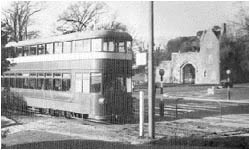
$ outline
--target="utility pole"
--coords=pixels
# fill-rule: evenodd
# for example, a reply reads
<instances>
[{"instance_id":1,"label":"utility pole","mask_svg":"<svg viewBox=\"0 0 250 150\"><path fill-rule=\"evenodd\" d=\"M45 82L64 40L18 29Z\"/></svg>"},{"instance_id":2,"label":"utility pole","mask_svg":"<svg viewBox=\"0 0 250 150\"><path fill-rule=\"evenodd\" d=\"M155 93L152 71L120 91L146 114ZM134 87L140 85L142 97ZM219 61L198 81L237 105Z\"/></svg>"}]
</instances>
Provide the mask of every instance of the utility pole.
<instances>
[{"instance_id":1,"label":"utility pole","mask_svg":"<svg viewBox=\"0 0 250 150\"><path fill-rule=\"evenodd\" d=\"M155 98L155 86L154 77L155 79L154 72L154 68L153 64L154 64L153 58L154 40L154 29L153 22L154 24L153 17L153 1L150 1L149 4L149 41L148 58L148 122L149 138L155 139L155 129L154 118L155 110L154 112Z\"/></svg>"}]
</instances>

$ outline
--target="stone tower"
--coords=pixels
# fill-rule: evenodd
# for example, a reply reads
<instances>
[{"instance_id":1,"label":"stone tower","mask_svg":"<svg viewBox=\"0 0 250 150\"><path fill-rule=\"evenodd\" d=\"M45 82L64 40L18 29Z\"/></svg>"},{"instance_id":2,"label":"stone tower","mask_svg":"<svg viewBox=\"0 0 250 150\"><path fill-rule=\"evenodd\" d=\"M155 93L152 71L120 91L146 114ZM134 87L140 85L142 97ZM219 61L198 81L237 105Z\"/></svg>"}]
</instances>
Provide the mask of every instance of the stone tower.
<instances>
[{"instance_id":1,"label":"stone tower","mask_svg":"<svg viewBox=\"0 0 250 150\"><path fill-rule=\"evenodd\" d=\"M218 29L210 28L212 29L205 30L200 38L200 52L199 57L200 55L200 62L201 64L199 72L200 72L199 79L200 80L199 83L202 84L219 84L220 82L220 38L222 30Z\"/></svg>"}]
</instances>

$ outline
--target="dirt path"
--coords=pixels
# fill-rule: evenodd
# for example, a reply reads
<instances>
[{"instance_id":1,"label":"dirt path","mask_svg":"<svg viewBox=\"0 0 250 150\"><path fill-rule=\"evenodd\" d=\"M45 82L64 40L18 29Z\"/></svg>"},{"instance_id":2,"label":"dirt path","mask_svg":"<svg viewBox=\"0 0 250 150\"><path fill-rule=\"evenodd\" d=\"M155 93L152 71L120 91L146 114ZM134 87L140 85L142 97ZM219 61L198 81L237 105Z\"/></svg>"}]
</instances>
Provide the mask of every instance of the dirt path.
<instances>
[{"instance_id":1,"label":"dirt path","mask_svg":"<svg viewBox=\"0 0 250 150\"><path fill-rule=\"evenodd\" d=\"M112 125L99 124L91 123L84 121L72 119L68 119L45 116L37 115L39 116L23 116L15 117L13 118L22 124L2 128L2 131L9 130L9 134L6 138L2 139L2 143L4 143L9 146L12 145L32 142L33 141L38 141L42 138L39 137L39 132L46 132L50 133L63 135L64 139L68 137L71 137L79 139L98 140L105 141L120 142L128 144L141 144L149 141L142 139L138 139L138 124ZM228 115L222 116L222 122L219 117L208 117L200 119L181 119L173 121L164 121L156 123L156 139L158 139L175 136L180 138L193 136L193 135L205 138L225 137L232 136L248 136L249 128L249 114L238 114L236 115ZM30 138L19 140L18 139L14 140L16 136L11 136L25 131L37 131L38 134L30 139ZM147 124L145 124L145 130L147 130ZM147 136L147 132L145 132L145 136Z\"/></svg>"}]
</instances>

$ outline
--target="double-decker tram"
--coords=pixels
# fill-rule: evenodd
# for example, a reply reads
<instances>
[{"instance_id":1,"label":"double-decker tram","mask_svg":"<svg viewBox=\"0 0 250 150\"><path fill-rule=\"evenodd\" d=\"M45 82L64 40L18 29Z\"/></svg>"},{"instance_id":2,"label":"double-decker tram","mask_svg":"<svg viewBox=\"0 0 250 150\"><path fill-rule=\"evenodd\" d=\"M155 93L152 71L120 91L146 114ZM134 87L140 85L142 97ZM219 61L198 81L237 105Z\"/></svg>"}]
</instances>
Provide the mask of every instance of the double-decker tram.
<instances>
[{"instance_id":1,"label":"double-decker tram","mask_svg":"<svg viewBox=\"0 0 250 150\"><path fill-rule=\"evenodd\" d=\"M85 117L100 120L108 120L112 118L125 117L130 116L132 112L132 92L131 88L132 66L132 53L130 52L132 43L132 38L127 32L118 32L106 30L101 31L81 32L41 39L22 41L15 43L8 43L6 47L8 58L12 65L8 71L3 74L2 86L6 86L10 87L10 91L21 95L29 107L36 108L43 112L58 112L68 116Z\"/></svg>"}]
</instances>

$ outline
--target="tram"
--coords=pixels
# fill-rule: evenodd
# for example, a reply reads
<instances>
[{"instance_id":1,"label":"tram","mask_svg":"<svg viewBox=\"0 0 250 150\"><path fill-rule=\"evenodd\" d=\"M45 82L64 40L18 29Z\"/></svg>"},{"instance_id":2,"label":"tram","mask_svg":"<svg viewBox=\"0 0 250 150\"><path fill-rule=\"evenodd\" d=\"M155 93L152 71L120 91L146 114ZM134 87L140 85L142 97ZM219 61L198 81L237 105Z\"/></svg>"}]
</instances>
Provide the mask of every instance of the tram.
<instances>
[{"instance_id":1,"label":"tram","mask_svg":"<svg viewBox=\"0 0 250 150\"><path fill-rule=\"evenodd\" d=\"M37 39L22 41L15 43L11 42L6 45L6 52L8 56L8 60L13 64L2 76L2 86L6 87L10 87L10 91L21 95L29 107L38 108L42 111L50 111L48 112L58 111L67 115L80 116L97 120L109 120L114 117L126 117L132 114L132 91L131 87L132 69L132 55L131 50L132 42L132 38L127 32L119 32L108 30L101 30L99 31L80 32L41 39Z\"/></svg>"}]
</instances>

